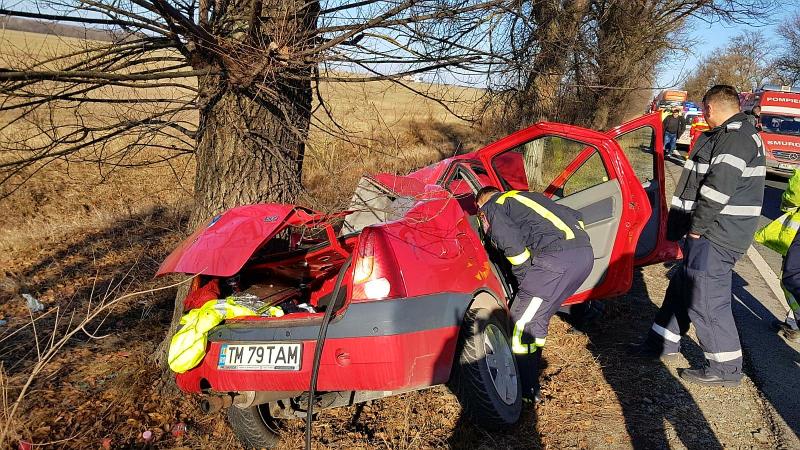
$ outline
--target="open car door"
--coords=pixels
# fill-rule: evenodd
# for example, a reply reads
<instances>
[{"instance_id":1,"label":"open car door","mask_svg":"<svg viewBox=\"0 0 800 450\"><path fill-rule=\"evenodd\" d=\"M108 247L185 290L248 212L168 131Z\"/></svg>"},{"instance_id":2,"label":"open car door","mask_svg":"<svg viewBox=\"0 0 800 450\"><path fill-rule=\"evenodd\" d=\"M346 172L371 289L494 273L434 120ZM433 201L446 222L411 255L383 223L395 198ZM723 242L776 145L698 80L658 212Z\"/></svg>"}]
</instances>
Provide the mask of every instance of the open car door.
<instances>
[{"instance_id":1,"label":"open car door","mask_svg":"<svg viewBox=\"0 0 800 450\"><path fill-rule=\"evenodd\" d=\"M550 123L540 123L502 139L476 152L496 185L505 190L526 190L542 192L560 203L580 211L592 244L594 255L594 267L587 281L564 304L577 303L588 299L605 298L627 292L632 284L634 256L638 239L651 214L650 205L645 192L616 142L607 135L579 127Z\"/></svg>"},{"instance_id":2,"label":"open car door","mask_svg":"<svg viewBox=\"0 0 800 450\"><path fill-rule=\"evenodd\" d=\"M609 130L606 134L617 141L647 196L652 212L639 239L635 253L635 265L640 266L678 259L679 251L677 243L668 241L666 237L666 230L668 207L666 202L664 149L662 124L660 114L656 112L642 116Z\"/></svg>"}]
</instances>

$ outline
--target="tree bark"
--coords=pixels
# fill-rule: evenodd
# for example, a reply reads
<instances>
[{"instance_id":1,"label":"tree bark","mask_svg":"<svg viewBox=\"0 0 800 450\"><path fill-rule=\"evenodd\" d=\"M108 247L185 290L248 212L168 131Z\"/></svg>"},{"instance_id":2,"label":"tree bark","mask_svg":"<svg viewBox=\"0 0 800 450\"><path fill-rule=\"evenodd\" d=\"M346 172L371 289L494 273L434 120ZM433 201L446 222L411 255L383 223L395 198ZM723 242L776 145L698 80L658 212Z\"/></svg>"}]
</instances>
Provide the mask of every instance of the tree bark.
<instances>
[{"instance_id":1,"label":"tree bark","mask_svg":"<svg viewBox=\"0 0 800 450\"><path fill-rule=\"evenodd\" d=\"M552 120L557 113L557 102L561 85L577 39L581 24L590 6L590 0L578 0L561 2L561 0L545 0L537 2L533 9L535 19L538 25L535 37L535 41L539 48L534 60L531 72L523 89L518 108L521 112L522 126L542 120Z\"/></svg>"},{"instance_id":2,"label":"tree bark","mask_svg":"<svg viewBox=\"0 0 800 450\"><path fill-rule=\"evenodd\" d=\"M219 212L239 205L268 202L294 203L301 190L301 173L311 118L312 89L311 82L316 64L309 58L291 58L285 56L311 48L320 3L301 0L257 1L229 2L227 17L218 19L218 29L228 27L228 39L218 43L214 49L200 49L196 52L194 66L201 68L214 67L213 74L198 79L200 112L196 153L195 201L188 227L190 232ZM154 355L169 379L173 377L166 367L166 350L183 313L183 300L189 291L187 286L177 292L171 325L165 339Z\"/></svg>"}]
</instances>

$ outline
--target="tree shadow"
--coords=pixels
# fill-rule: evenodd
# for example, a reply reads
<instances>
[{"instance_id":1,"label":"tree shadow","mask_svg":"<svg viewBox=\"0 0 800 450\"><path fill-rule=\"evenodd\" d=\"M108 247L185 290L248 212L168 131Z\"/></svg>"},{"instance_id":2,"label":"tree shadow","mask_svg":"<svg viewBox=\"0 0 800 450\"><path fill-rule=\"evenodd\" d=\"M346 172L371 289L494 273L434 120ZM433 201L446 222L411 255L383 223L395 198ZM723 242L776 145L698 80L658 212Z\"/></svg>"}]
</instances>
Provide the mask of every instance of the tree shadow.
<instances>
[{"instance_id":1,"label":"tree shadow","mask_svg":"<svg viewBox=\"0 0 800 450\"><path fill-rule=\"evenodd\" d=\"M44 249L37 260L25 265L18 275L23 282L22 291L41 299L45 307L44 312L32 314L36 321L36 330L29 325L28 312L22 300L16 299L3 305L3 312L14 320L0 330L0 339L6 338L0 351L0 360L10 376L26 369L36 358L36 338L43 347L56 329L59 335L77 324L85 314L89 305L96 305L107 294L112 298L125 293L156 287L153 277L161 261L181 237L186 215L160 207L156 207L118 220L111 226L86 232L82 236L65 240L60 244ZM128 302L115 306L105 318L86 328L101 335L118 332L149 333L169 322L174 298L174 289L139 296ZM86 334L79 333L63 348L62 353L90 339ZM53 311L58 306L58 315Z\"/></svg>"},{"instance_id":2,"label":"tree shadow","mask_svg":"<svg viewBox=\"0 0 800 450\"><path fill-rule=\"evenodd\" d=\"M745 353L745 372L757 385L765 395L765 399L771 403L774 408L796 435L800 436L800 410L797 406L797 396L800 391L800 352L785 342L771 327L773 320L783 320L783 317L777 317L745 288L750 284L734 271L733 278L733 311Z\"/></svg>"},{"instance_id":3,"label":"tree shadow","mask_svg":"<svg viewBox=\"0 0 800 450\"><path fill-rule=\"evenodd\" d=\"M667 366L662 361L655 361L629 356L626 351L628 344L642 340L641 331L649 328L658 307L651 299L641 268L635 268L632 289L627 296L605 302L605 316L602 320L583 326L581 331L586 333L590 340L588 348L599 361L604 377L616 394L622 409L626 426L633 448L642 449L672 448L676 439L689 448L717 449L722 447L709 423L691 395ZM688 339L683 339L683 351L690 361L703 358L699 347Z\"/></svg>"}]
</instances>

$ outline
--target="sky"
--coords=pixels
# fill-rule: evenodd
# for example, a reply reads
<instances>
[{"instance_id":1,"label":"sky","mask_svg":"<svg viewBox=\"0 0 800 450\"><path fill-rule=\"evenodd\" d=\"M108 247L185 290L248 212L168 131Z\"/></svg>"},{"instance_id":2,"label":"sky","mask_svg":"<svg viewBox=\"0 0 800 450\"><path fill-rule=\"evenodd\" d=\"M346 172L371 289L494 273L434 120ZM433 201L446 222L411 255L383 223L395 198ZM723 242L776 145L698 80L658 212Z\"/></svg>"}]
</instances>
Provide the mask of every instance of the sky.
<instances>
[{"instance_id":1,"label":"sky","mask_svg":"<svg viewBox=\"0 0 800 450\"><path fill-rule=\"evenodd\" d=\"M794 0L785 2L779 13L768 19L767 23L756 26L738 25L730 25L718 22L710 24L697 20L689 27L689 37L697 43L691 47L691 54L686 58L681 58L665 63L657 79L658 87L663 88L678 87L701 59L712 54L715 49L725 46L731 38L745 31L762 31L768 39L778 39L777 31L781 23L800 11L800 1Z\"/></svg>"}]
</instances>

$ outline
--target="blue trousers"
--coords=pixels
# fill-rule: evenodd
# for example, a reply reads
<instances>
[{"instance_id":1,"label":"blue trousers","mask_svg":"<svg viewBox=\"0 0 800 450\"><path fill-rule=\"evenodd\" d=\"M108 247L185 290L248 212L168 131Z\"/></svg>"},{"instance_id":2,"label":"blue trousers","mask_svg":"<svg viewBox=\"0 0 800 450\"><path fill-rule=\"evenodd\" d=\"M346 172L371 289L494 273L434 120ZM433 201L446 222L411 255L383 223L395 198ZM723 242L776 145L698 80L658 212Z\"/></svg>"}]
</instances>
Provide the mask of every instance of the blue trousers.
<instances>
[{"instance_id":1,"label":"blue trousers","mask_svg":"<svg viewBox=\"0 0 800 450\"><path fill-rule=\"evenodd\" d=\"M680 351L680 338L688 331L690 322L694 324L699 343L704 352L710 371L728 380L739 380L742 376L742 357L741 346L731 307L732 269L741 254L722 247L702 237L696 239L687 237L683 247L684 255L683 265L670 281L663 303L656 316L648 338L654 344L661 345L665 353L676 353Z\"/></svg>"},{"instance_id":2,"label":"blue trousers","mask_svg":"<svg viewBox=\"0 0 800 450\"><path fill-rule=\"evenodd\" d=\"M576 292L591 273L594 259L592 248L588 246L559 250L534 256L519 284L519 289L510 308L510 315L514 325L512 337L512 351L515 355L524 392L529 393L538 385L538 367L550 320L566 299Z\"/></svg>"},{"instance_id":3,"label":"blue trousers","mask_svg":"<svg viewBox=\"0 0 800 450\"><path fill-rule=\"evenodd\" d=\"M664 139L664 150L668 150L672 152L676 150L677 140L677 135L669 132L665 132Z\"/></svg>"}]
</instances>

